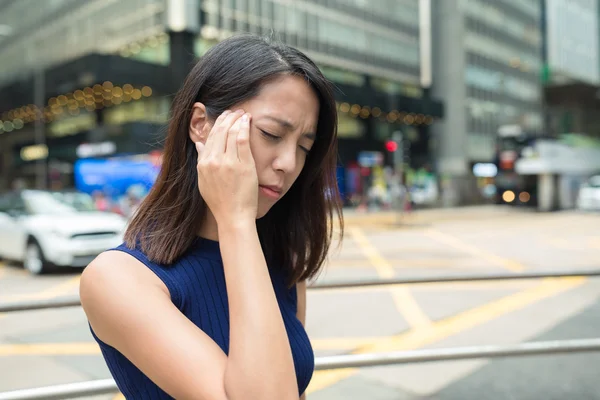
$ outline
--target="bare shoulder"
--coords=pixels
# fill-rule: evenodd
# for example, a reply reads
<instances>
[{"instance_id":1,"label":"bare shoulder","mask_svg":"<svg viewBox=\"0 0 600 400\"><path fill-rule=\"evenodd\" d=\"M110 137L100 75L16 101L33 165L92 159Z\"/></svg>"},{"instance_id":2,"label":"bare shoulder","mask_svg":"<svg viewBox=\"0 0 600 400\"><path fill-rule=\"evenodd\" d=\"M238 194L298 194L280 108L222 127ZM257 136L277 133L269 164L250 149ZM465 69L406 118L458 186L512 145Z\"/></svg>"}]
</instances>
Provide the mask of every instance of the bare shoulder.
<instances>
[{"instance_id":1,"label":"bare shoulder","mask_svg":"<svg viewBox=\"0 0 600 400\"><path fill-rule=\"evenodd\" d=\"M96 334L102 339L110 340L110 335L104 332L105 321L110 320L112 316L118 315L128 309L134 311L139 308L147 307L146 299L151 296L157 301L170 301L169 291L162 281L147 267L134 257L124 252L118 251L107 251L102 253L85 268L80 281L80 297L83 308Z\"/></svg>"},{"instance_id":2,"label":"bare shoulder","mask_svg":"<svg viewBox=\"0 0 600 400\"><path fill-rule=\"evenodd\" d=\"M172 302L167 288L154 272L131 255L118 251L110 251L100 255L85 270L81 278L80 293L83 308L94 332L98 338L121 353L155 383L173 397L180 399L206 399L226 400L223 386L227 358L219 346L180 311Z\"/></svg>"},{"instance_id":3,"label":"bare shoulder","mask_svg":"<svg viewBox=\"0 0 600 400\"><path fill-rule=\"evenodd\" d=\"M95 295L107 292L118 295L121 289L129 289L142 288L147 285L162 289L168 296L168 290L162 281L147 267L134 257L124 252L115 250L103 252L88 265L82 274L80 286L80 293L82 296L82 303L86 299L92 300Z\"/></svg>"},{"instance_id":4,"label":"bare shoulder","mask_svg":"<svg viewBox=\"0 0 600 400\"><path fill-rule=\"evenodd\" d=\"M140 261L131 255L121 251L115 250L111 250L102 253L98 256L87 266L82 275L81 280L84 289L97 287L96 283L99 281L112 284L116 288L124 284L121 282L129 283L133 282L145 284L152 284L164 287L167 294L168 292L166 287L158 277L147 267Z\"/></svg>"}]
</instances>

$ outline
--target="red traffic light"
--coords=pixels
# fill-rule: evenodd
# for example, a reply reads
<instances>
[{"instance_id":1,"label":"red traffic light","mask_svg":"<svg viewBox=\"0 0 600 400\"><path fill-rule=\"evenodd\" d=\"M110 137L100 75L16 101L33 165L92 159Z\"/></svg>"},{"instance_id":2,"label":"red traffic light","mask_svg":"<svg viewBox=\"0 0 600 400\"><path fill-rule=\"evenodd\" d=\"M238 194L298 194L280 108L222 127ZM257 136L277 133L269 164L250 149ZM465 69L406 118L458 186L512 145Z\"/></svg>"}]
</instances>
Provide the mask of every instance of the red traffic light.
<instances>
[{"instance_id":1,"label":"red traffic light","mask_svg":"<svg viewBox=\"0 0 600 400\"><path fill-rule=\"evenodd\" d=\"M385 143L385 147L388 152L394 152L397 150L398 146L398 145L395 141L391 140L389 140Z\"/></svg>"}]
</instances>

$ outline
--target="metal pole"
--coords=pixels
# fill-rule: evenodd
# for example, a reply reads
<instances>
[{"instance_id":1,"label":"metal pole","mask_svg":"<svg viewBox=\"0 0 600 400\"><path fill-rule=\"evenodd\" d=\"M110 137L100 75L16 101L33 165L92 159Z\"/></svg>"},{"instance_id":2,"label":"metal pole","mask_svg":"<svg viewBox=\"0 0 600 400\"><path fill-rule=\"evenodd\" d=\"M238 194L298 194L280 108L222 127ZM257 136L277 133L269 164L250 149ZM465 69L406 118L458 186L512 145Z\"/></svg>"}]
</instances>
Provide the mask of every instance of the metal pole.
<instances>
[{"instance_id":1,"label":"metal pole","mask_svg":"<svg viewBox=\"0 0 600 400\"><path fill-rule=\"evenodd\" d=\"M377 286L416 284L445 283L470 282L477 282L507 280L519 280L549 278L586 277L593 277L600 276L600 270L575 270L567 272L562 271L556 272L528 272L517 274L508 273L490 274L459 275L445 276L417 277L386 279L371 279L351 281L344 281L321 283L307 287L309 289L338 289Z\"/></svg>"},{"instance_id":2,"label":"metal pole","mask_svg":"<svg viewBox=\"0 0 600 400\"><path fill-rule=\"evenodd\" d=\"M577 353L593 351L600 351L600 338L588 339L536 342L499 346L495 345L440 349L434 349L351 355L320 357L315 360L315 370L322 370L405 364L473 359L542 355L552 354ZM85 396L115 393L118 389L113 379L107 379L70 384L51 386L0 393L0 400L54 400L75 398Z\"/></svg>"},{"instance_id":3,"label":"metal pole","mask_svg":"<svg viewBox=\"0 0 600 400\"><path fill-rule=\"evenodd\" d=\"M45 129L45 123L43 117L43 112L45 105L45 74L43 68L36 66L34 72L34 92L35 104L38 108L38 112L36 116L34 128L35 138L36 144L40 146L46 146ZM46 189L47 185L47 156L36 160L36 187L39 189Z\"/></svg>"},{"instance_id":4,"label":"metal pole","mask_svg":"<svg viewBox=\"0 0 600 400\"><path fill-rule=\"evenodd\" d=\"M463 275L401 278L391 279L374 279L320 283L315 285L307 286L312 290L323 289L327 290L336 289L370 287L413 284L449 283L509 280L522 280L548 278L556 278L595 277L600 276L600 270L575 270L567 272L562 271L554 272L529 272L517 274L512 273ZM81 304L78 296L69 296L60 298L41 300L27 300L0 304L0 313L68 307L78 306Z\"/></svg>"},{"instance_id":5,"label":"metal pole","mask_svg":"<svg viewBox=\"0 0 600 400\"><path fill-rule=\"evenodd\" d=\"M114 380L109 379L99 380L43 387L15 391L0 393L0 400L58 400L76 398L86 396L109 394L118 392L118 388Z\"/></svg>"},{"instance_id":6,"label":"metal pole","mask_svg":"<svg viewBox=\"0 0 600 400\"><path fill-rule=\"evenodd\" d=\"M67 297L41 300L28 300L15 302L11 302L7 304L0 304L0 313L11 312L35 310L80 306L81 304L79 296L71 296Z\"/></svg>"},{"instance_id":7,"label":"metal pole","mask_svg":"<svg viewBox=\"0 0 600 400\"><path fill-rule=\"evenodd\" d=\"M467 359L481 359L507 357L526 356L600 351L600 338L584 339L525 343L510 345L494 345L439 349L433 349L384 353L375 353L355 355L346 355L322 357L318 358L315 363L316 370L390 365L462 360Z\"/></svg>"},{"instance_id":8,"label":"metal pole","mask_svg":"<svg viewBox=\"0 0 600 400\"><path fill-rule=\"evenodd\" d=\"M393 200L394 208L396 212L396 225L400 225L402 223L402 219L404 208L404 201L408 195L406 186L404 183L404 148L402 131L398 130L393 132L392 136L392 140L396 143L397 147L393 154L394 176L397 180L396 184L398 185L398 192L394 194L395 198Z\"/></svg>"}]
</instances>

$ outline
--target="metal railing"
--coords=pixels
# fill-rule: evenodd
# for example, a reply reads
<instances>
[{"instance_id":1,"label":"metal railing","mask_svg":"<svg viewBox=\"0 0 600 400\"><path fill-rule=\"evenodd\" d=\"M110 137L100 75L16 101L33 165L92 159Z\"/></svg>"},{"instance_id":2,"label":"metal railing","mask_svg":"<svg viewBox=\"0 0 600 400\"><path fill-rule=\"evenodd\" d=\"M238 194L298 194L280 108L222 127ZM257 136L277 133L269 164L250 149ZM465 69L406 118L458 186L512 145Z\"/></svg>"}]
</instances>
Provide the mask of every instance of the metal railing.
<instances>
[{"instance_id":1,"label":"metal railing","mask_svg":"<svg viewBox=\"0 0 600 400\"><path fill-rule=\"evenodd\" d=\"M600 270L576 270L574 271L545 271L514 273L472 274L458 274L443 276L399 278L389 279L378 279L356 280L332 282L327 282L309 286L308 289L313 290L325 290L366 287L400 285L438 283L477 282L507 280L523 280L547 278L592 277L596 277L600 276ZM11 302L0 305L0 313L15 312L21 311L80 306L81 304L78 296L66 296L58 298L39 300L28 300Z\"/></svg>"},{"instance_id":2,"label":"metal railing","mask_svg":"<svg viewBox=\"0 0 600 400\"><path fill-rule=\"evenodd\" d=\"M463 360L468 359L484 359L520 356L519 357L549 354L571 354L594 351L600 351L600 338L571 340L535 342L498 346L494 345L439 349L433 349L382 353L360 354L319 357L315 359L315 370L322 370L416 363L420 363ZM0 393L0 400L51 400L70 399L79 397L114 393L119 391L115 381L111 379L99 380L27 389Z\"/></svg>"},{"instance_id":3,"label":"metal railing","mask_svg":"<svg viewBox=\"0 0 600 400\"><path fill-rule=\"evenodd\" d=\"M600 351L600 338L536 342L507 345L489 345L455 348L418 350L383 353L355 354L321 357L315 359L315 370L321 370L417 363L508 357L518 357L548 354L568 354L595 351ZM414 278L363 280L322 283L310 286L309 289L331 289L414 284L535 279L548 278L589 277L600 276L600 270L581 270L564 272L528 272L516 274L507 273L479 275L457 275L430 277L412 277ZM85 396L116 393L119 389L113 379L91 381L4 392L0 392L0 400L47 400L70 399ZM81 305L79 296L52 299L21 301L0 305L0 313L77 306Z\"/></svg>"},{"instance_id":4,"label":"metal railing","mask_svg":"<svg viewBox=\"0 0 600 400\"><path fill-rule=\"evenodd\" d=\"M373 279L350 281L331 282L321 283L307 287L310 289L335 289L377 286L441 283L476 282L510 280L526 280L547 278L592 277L596 277L600 276L600 270L570 270L568 271L545 271L513 273L463 274L439 275L428 277L418 277L383 279Z\"/></svg>"}]
</instances>

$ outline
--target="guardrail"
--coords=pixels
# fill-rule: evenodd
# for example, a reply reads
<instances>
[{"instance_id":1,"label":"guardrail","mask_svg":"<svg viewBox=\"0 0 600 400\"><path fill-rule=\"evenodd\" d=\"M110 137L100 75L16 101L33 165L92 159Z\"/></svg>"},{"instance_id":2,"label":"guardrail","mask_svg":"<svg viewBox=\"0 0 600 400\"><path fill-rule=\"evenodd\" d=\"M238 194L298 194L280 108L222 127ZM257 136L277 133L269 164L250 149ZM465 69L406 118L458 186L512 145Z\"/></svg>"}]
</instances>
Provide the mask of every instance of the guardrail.
<instances>
[{"instance_id":1,"label":"guardrail","mask_svg":"<svg viewBox=\"0 0 600 400\"><path fill-rule=\"evenodd\" d=\"M419 363L473 359L480 359L551 354L572 354L593 351L600 351L600 338L571 340L534 342L500 346L494 345L439 349L435 349L352 355L344 355L315 358L315 370L321 370L389 365L413 363ZM70 399L79 397L114 393L118 391L116 383L111 379L84 382L35 388L0 393L0 400L53 400Z\"/></svg>"},{"instance_id":2,"label":"guardrail","mask_svg":"<svg viewBox=\"0 0 600 400\"><path fill-rule=\"evenodd\" d=\"M344 281L321 283L309 286L308 289L313 290L326 290L363 287L436 283L477 282L507 280L521 280L547 278L590 277L595 277L600 276L600 270L572 270L570 271L544 271L517 273L473 274L460 274L443 276L427 277L415 277L391 279L377 279ZM72 307L81 305L80 300L78 296L72 296L52 299L36 300L29 300L0 304L0 313L57 308Z\"/></svg>"},{"instance_id":3,"label":"guardrail","mask_svg":"<svg viewBox=\"0 0 600 400\"><path fill-rule=\"evenodd\" d=\"M580 353L600 350L600 338L534 342L500 346L494 345L439 349L407 351L384 353L355 354L315 358L315 370L364 367L426 362L530 356L548 354ZM309 286L310 290L321 289L335 289L380 286L433 283L471 282L482 281L537 279L544 278L591 277L600 276L600 270L579 270L575 271L527 272L516 274L504 273L496 274L456 275L429 277L419 277L396 279L385 279L346 281L323 283ZM114 393L118 391L116 383L111 379L100 380L27 389L0 393L0 400L49 400L70 399L79 397ZM21 301L0 305L0 313L80 306L79 296L72 296L54 299Z\"/></svg>"}]
</instances>

